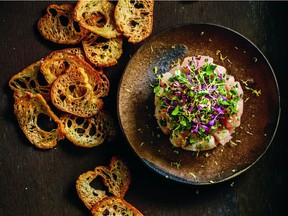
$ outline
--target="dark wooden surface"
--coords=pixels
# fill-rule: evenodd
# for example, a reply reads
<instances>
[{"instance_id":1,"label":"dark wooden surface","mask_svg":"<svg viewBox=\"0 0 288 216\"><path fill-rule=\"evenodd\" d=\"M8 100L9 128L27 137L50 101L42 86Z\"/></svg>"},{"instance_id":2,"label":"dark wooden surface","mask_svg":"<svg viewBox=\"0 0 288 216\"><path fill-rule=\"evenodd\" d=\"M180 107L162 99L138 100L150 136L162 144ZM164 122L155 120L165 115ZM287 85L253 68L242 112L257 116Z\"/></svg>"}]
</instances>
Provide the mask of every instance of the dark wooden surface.
<instances>
[{"instance_id":1,"label":"dark wooden surface","mask_svg":"<svg viewBox=\"0 0 288 216\"><path fill-rule=\"evenodd\" d=\"M25 215L30 216L49 215L91 215L76 195L75 186L75 181L80 174L100 165L108 165L111 157L117 155L125 157L130 165L132 173L132 182L125 198L129 202L139 209L146 216L231 215L286 215L288 208L288 174L287 167L288 163L287 126L287 91L286 87L288 42L285 34L286 30L287 19L285 14L288 8L288 2L215 2L159 1L155 2L154 24L153 35L174 25L192 22L202 22L219 24L234 29L252 41L265 55L271 64L277 77L281 94L281 103L282 113L279 127L274 140L265 155L249 170L237 177L224 183L208 186L195 186L179 184L166 179L152 172L137 159L121 135L111 144L106 143L93 149L84 149L76 147L66 141L59 143L58 147L52 150L42 151L35 148L28 142L19 127L13 113L13 102L12 93L8 86L8 81L13 75L32 63L47 55L54 50L64 48L45 41L38 33L35 24L51 1L37 1L4 2L0 1L0 8L0 116L0 215ZM105 70L111 82L111 91L109 96L105 99L106 107L114 116L116 120L116 95L119 80L129 58L141 45L130 45L125 42L124 53L120 60L119 65Z\"/></svg>"}]
</instances>

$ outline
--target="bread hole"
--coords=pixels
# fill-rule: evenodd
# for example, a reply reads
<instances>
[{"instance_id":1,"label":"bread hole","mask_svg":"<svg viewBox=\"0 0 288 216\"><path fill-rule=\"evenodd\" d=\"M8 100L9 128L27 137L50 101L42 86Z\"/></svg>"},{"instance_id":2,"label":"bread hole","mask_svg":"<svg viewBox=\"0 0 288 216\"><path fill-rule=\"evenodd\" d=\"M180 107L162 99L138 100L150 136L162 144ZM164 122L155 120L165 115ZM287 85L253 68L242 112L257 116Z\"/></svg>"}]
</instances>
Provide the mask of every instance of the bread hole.
<instances>
[{"instance_id":1,"label":"bread hole","mask_svg":"<svg viewBox=\"0 0 288 216\"><path fill-rule=\"evenodd\" d=\"M75 91L73 90L77 87L75 85L71 85L69 87L69 91L72 93Z\"/></svg>"},{"instance_id":2,"label":"bread hole","mask_svg":"<svg viewBox=\"0 0 288 216\"><path fill-rule=\"evenodd\" d=\"M146 16L150 14L147 12L142 12L141 14L142 16Z\"/></svg>"},{"instance_id":3,"label":"bread hole","mask_svg":"<svg viewBox=\"0 0 288 216\"><path fill-rule=\"evenodd\" d=\"M56 17L57 13L57 11L55 9L51 8L49 10L50 14L54 17Z\"/></svg>"},{"instance_id":4,"label":"bread hole","mask_svg":"<svg viewBox=\"0 0 288 216\"><path fill-rule=\"evenodd\" d=\"M104 27L105 26L107 22L106 18L102 13L98 12L97 13L93 13L89 16L87 16L86 23L91 26L96 26L100 28ZM83 15L85 18L87 14L83 14Z\"/></svg>"},{"instance_id":5,"label":"bread hole","mask_svg":"<svg viewBox=\"0 0 288 216\"><path fill-rule=\"evenodd\" d=\"M69 69L67 68L71 65L70 64L68 61L64 60L63 65L64 63L64 68L67 69Z\"/></svg>"},{"instance_id":6,"label":"bread hole","mask_svg":"<svg viewBox=\"0 0 288 216\"><path fill-rule=\"evenodd\" d=\"M84 122L84 118L82 117L77 117L75 122L77 123L75 124L82 125Z\"/></svg>"},{"instance_id":7,"label":"bread hole","mask_svg":"<svg viewBox=\"0 0 288 216\"><path fill-rule=\"evenodd\" d=\"M86 93L87 92L87 88L83 86L71 85L70 84L69 88L68 88L72 96L75 98L83 97Z\"/></svg>"},{"instance_id":8,"label":"bread hole","mask_svg":"<svg viewBox=\"0 0 288 216\"><path fill-rule=\"evenodd\" d=\"M69 68L70 64L68 61L64 60L62 61L55 61L51 67L50 66L51 73L53 73L57 76L64 74L67 69Z\"/></svg>"},{"instance_id":9,"label":"bread hole","mask_svg":"<svg viewBox=\"0 0 288 216\"><path fill-rule=\"evenodd\" d=\"M104 209L101 214L103 215L101 216L106 216L110 215L110 211L108 209Z\"/></svg>"},{"instance_id":10,"label":"bread hole","mask_svg":"<svg viewBox=\"0 0 288 216\"><path fill-rule=\"evenodd\" d=\"M52 119L51 118L51 117L43 113L40 113L37 117L37 123L35 123L39 126L38 127L45 131L49 132L53 130L57 129L58 126L56 122Z\"/></svg>"},{"instance_id":11,"label":"bread hole","mask_svg":"<svg viewBox=\"0 0 288 216\"><path fill-rule=\"evenodd\" d=\"M59 18L59 20L62 26L67 26L69 23L69 18L67 16L61 15Z\"/></svg>"},{"instance_id":12,"label":"bread hole","mask_svg":"<svg viewBox=\"0 0 288 216\"><path fill-rule=\"evenodd\" d=\"M17 87L17 85L21 87L22 88L27 88L26 83L21 80L22 79L17 79L16 81L15 79L16 86L15 87ZM13 85L14 86L14 82Z\"/></svg>"},{"instance_id":13,"label":"bread hole","mask_svg":"<svg viewBox=\"0 0 288 216\"><path fill-rule=\"evenodd\" d=\"M98 90L98 84L96 84L93 89L94 92Z\"/></svg>"},{"instance_id":14,"label":"bread hole","mask_svg":"<svg viewBox=\"0 0 288 216\"><path fill-rule=\"evenodd\" d=\"M103 47L102 45L102 48L104 51L108 49L110 47L108 45L104 45Z\"/></svg>"},{"instance_id":15,"label":"bread hole","mask_svg":"<svg viewBox=\"0 0 288 216\"><path fill-rule=\"evenodd\" d=\"M144 7L143 3L141 2L131 1L131 3L133 3L135 8L139 9L143 9Z\"/></svg>"},{"instance_id":16,"label":"bread hole","mask_svg":"<svg viewBox=\"0 0 288 216\"><path fill-rule=\"evenodd\" d=\"M75 132L81 136L82 135L85 133L85 129L81 128L77 128L76 130L75 128Z\"/></svg>"},{"instance_id":17,"label":"bread hole","mask_svg":"<svg viewBox=\"0 0 288 216\"><path fill-rule=\"evenodd\" d=\"M113 180L117 181L117 175L114 173L112 173L112 176Z\"/></svg>"},{"instance_id":18,"label":"bread hole","mask_svg":"<svg viewBox=\"0 0 288 216\"><path fill-rule=\"evenodd\" d=\"M140 24L134 20L131 20L130 23L131 27L134 28L138 25Z\"/></svg>"},{"instance_id":19,"label":"bread hole","mask_svg":"<svg viewBox=\"0 0 288 216\"><path fill-rule=\"evenodd\" d=\"M110 40L108 39L103 37L99 37L94 41L97 43L106 43Z\"/></svg>"},{"instance_id":20,"label":"bread hole","mask_svg":"<svg viewBox=\"0 0 288 216\"><path fill-rule=\"evenodd\" d=\"M76 32L80 32L81 30L80 31L80 27L78 23L79 22L75 22L74 20L73 25L73 26Z\"/></svg>"},{"instance_id":21,"label":"bread hole","mask_svg":"<svg viewBox=\"0 0 288 216\"><path fill-rule=\"evenodd\" d=\"M81 126L85 129L87 129L89 125L88 121L85 121L83 125Z\"/></svg>"},{"instance_id":22,"label":"bread hole","mask_svg":"<svg viewBox=\"0 0 288 216\"><path fill-rule=\"evenodd\" d=\"M48 83L43 74L39 71L37 74L36 78L38 82L39 85L42 86L47 86L48 84Z\"/></svg>"},{"instance_id":23,"label":"bread hole","mask_svg":"<svg viewBox=\"0 0 288 216\"><path fill-rule=\"evenodd\" d=\"M67 122L67 126L70 128L72 125L72 121L69 119Z\"/></svg>"},{"instance_id":24,"label":"bread hole","mask_svg":"<svg viewBox=\"0 0 288 216\"><path fill-rule=\"evenodd\" d=\"M106 195L111 196L114 194L109 193L108 188L103 182L103 179L99 176L98 175L95 179L90 182L90 186L95 189L98 190L105 191L106 193ZM93 195L98 196L97 192L95 191L93 191Z\"/></svg>"},{"instance_id":25,"label":"bread hole","mask_svg":"<svg viewBox=\"0 0 288 216\"><path fill-rule=\"evenodd\" d=\"M96 22L96 26L100 28L105 26L107 21L105 17L102 13L96 13L98 14L93 14L93 20L94 18Z\"/></svg>"},{"instance_id":26,"label":"bread hole","mask_svg":"<svg viewBox=\"0 0 288 216\"><path fill-rule=\"evenodd\" d=\"M66 96L64 94L60 94L60 96L59 97L62 102L66 99Z\"/></svg>"},{"instance_id":27,"label":"bread hole","mask_svg":"<svg viewBox=\"0 0 288 216\"><path fill-rule=\"evenodd\" d=\"M31 80L29 84L30 87L35 89L36 88L36 84L34 80Z\"/></svg>"},{"instance_id":28,"label":"bread hole","mask_svg":"<svg viewBox=\"0 0 288 216\"><path fill-rule=\"evenodd\" d=\"M91 136L95 135L97 131L96 132L96 128L94 124L92 124L90 129L89 132L90 137Z\"/></svg>"}]
</instances>

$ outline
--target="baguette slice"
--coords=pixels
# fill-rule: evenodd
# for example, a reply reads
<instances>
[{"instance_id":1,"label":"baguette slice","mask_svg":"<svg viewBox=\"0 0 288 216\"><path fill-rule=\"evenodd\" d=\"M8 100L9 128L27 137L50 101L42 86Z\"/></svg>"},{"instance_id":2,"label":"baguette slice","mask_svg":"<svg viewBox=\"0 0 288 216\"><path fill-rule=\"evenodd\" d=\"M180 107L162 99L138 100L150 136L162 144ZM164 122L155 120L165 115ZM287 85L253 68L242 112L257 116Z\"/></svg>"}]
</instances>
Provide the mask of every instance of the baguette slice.
<instances>
[{"instance_id":1,"label":"baguette slice","mask_svg":"<svg viewBox=\"0 0 288 216\"><path fill-rule=\"evenodd\" d=\"M111 116L106 113L102 110L97 114L89 118L85 118L79 117L69 114L63 114L60 118L63 123L66 134L66 138L67 138L73 143L77 146L90 148L102 144L106 139L109 141L113 140L116 134L116 130L115 127L114 122Z\"/></svg>"},{"instance_id":2,"label":"baguette slice","mask_svg":"<svg viewBox=\"0 0 288 216\"><path fill-rule=\"evenodd\" d=\"M97 172L93 171L87 171L79 176L76 182L76 189L78 196L82 201L86 207L90 210L91 210L94 205L101 200L106 197L107 197L106 192L105 190L96 189L91 186L91 182L93 181L99 176Z\"/></svg>"},{"instance_id":3,"label":"baguette slice","mask_svg":"<svg viewBox=\"0 0 288 216\"><path fill-rule=\"evenodd\" d=\"M102 108L104 104L102 100L94 95L93 88L89 83L87 74L83 71L82 67L77 70L75 69L68 72L59 76L53 83L51 89L51 100L54 106L60 110L77 116L84 117L90 117L98 113Z\"/></svg>"},{"instance_id":4,"label":"baguette slice","mask_svg":"<svg viewBox=\"0 0 288 216\"><path fill-rule=\"evenodd\" d=\"M38 61L30 65L24 69L20 72L14 75L9 81L9 86L14 92L14 98L18 98L22 96L26 95L27 91L33 94L41 94L44 98L45 100L49 101L50 99L50 90L51 86L45 79L43 75L40 70L41 60Z\"/></svg>"},{"instance_id":5,"label":"baguette slice","mask_svg":"<svg viewBox=\"0 0 288 216\"><path fill-rule=\"evenodd\" d=\"M90 211L94 205L101 200L108 196L107 191L111 192L114 196L121 195L123 198L129 186L131 180L130 175L130 171L128 167L125 162L116 156L111 159L110 166L111 167L101 166L96 167L93 171L89 171L80 175L76 182L76 187L77 193L79 197ZM95 188L91 186L91 182L97 178L100 177L104 184L108 189L103 189Z\"/></svg>"},{"instance_id":6,"label":"baguette slice","mask_svg":"<svg viewBox=\"0 0 288 216\"><path fill-rule=\"evenodd\" d=\"M148 37L152 33L153 25L153 20L154 0L137 0L133 1L127 0L119 0L115 8L114 14L117 27L122 31L124 36L128 38L128 42L134 43L138 43L142 41Z\"/></svg>"},{"instance_id":7,"label":"baguette slice","mask_svg":"<svg viewBox=\"0 0 288 216\"><path fill-rule=\"evenodd\" d=\"M101 175L103 179L104 183L108 188L109 192L118 197L124 197L129 187L131 180L131 174L129 169L127 165L124 161L117 157L113 157L110 162L110 166L99 166L95 168L95 171Z\"/></svg>"},{"instance_id":8,"label":"baguette slice","mask_svg":"<svg viewBox=\"0 0 288 216\"><path fill-rule=\"evenodd\" d=\"M47 40L60 44L77 44L87 35L88 31L80 26L78 24L74 19L73 10L74 12L74 7L70 4L64 4L60 5L52 4L47 7L46 14L38 20L38 29L41 35Z\"/></svg>"},{"instance_id":9,"label":"baguette slice","mask_svg":"<svg viewBox=\"0 0 288 216\"><path fill-rule=\"evenodd\" d=\"M143 214L137 209L129 203L122 198L113 196L109 196L111 197L106 197L101 200L94 205L91 211L93 216L143 216Z\"/></svg>"},{"instance_id":10,"label":"baguette slice","mask_svg":"<svg viewBox=\"0 0 288 216\"><path fill-rule=\"evenodd\" d=\"M121 32L117 28L114 18L114 4L106 0L78 0L78 1L74 9L74 18L79 24L79 25L96 34L105 38L115 38L121 36Z\"/></svg>"},{"instance_id":11,"label":"baguette slice","mask_svg":"<svg viewBox=\"0 0 288 216\"><path fill-rule=\"evenodd\" d=\"M97 67L107 67L115 65L122 54L123 50L122 49L122 37L119 37L110 39L106 39L92 33L90 33L86 38L82 40L82 43L85 54L90 63Z\"/></svg>"},{"instance_id":12,"label":"baguette slice","mask_svg":"<svg viewBox=\"0 0 288 216\"><path fill-rule=\"evenodd\" d=\"M65 135L62 123L50 108L44 99L40 94L34 94L28 93L21 97L16 99L14 105L14 112L21 128L28 139L32 144L41 149L48 149L52 148L56 146L59 140L64 139ZM51 124L52 127L47 129L42 126L45 124L47 128L47 124ZM48 122L44 122L45 118ZM42 118L43 122L41 123Z\"/></svg>"},{"instance_id":13,"label":"baguette slice","mask_svg":"<svg viewBox=\"0 0 288 216\"><path fill-rule=\"evenodd\" d=\"M43 60L40 68L48 83L52 84L56 79L59 76L71 70L78 70L80 69L86 73L88 77L89 83L92 86L95 96L99 97L103 97L108 95L110 88L110 83L108 79L101 69L95 69L88 63L79 57L73 54L66 49L52 52L50 55L46 56Z\"/></svg>"}]
</instances>

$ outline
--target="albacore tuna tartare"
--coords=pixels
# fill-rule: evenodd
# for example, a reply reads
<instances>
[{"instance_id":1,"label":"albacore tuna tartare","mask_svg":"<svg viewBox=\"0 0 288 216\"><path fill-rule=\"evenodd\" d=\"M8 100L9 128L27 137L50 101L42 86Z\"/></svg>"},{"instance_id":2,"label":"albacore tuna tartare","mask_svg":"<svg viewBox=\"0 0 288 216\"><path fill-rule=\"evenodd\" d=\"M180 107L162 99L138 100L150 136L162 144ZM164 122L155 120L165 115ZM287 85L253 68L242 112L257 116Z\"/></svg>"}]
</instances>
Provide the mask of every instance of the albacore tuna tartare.
<instances>
[{"instance_id":1,"label":"albacore tuna tartare","mask_svg":"<svg viewBox=\"0 0 288 216\"><path fill-rule=\"evenodd\" d=\"M235 80L233 76L228 74L225 67L213 63L213 58L206 56L193 56L191 57L186 57L183 62L158 77L159 81L158 85L154 87L155 99L155 116L159 126L164 134L170 135L170 141L174 146L193 151L200 151L214 148L219 144L223 145L230 141L236 128L240 126L241 117L243 112L243 91L239 82Z\"/></svg>"}]
</instances>

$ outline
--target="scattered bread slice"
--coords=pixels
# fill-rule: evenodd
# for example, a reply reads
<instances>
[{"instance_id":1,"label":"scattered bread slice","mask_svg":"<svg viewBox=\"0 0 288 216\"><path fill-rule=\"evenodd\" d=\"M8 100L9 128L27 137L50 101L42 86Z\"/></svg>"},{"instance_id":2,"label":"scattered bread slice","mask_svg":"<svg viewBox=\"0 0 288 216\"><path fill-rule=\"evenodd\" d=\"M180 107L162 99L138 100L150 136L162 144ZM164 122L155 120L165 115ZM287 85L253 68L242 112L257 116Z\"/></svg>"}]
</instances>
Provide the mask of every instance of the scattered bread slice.
<instances>
[{"instance_id":1,"label":"scattered bread slice","mask_svg":"<svg viewBox=\"0 0 288 216\"><path fill-rule=\"evenodd\" d=\"M63 114L60 118L63 123L66 134L66 138L67 138L73 143L78 146L82 147L86 147L88 148L100 145L106 140L111 141L115 137L116 133L115 125L111 116L106 113L102 110L97 114L91 117L87 118L78 117L70 114Z\"/></svg>"},{"instance_id":2,"label":"scattered bread slice","mask_svg":"<svg viewBox=\"0 0 288 216\"><path fill-rule=\"evenodd\" d=\"M88 31L80 26L78 24L74 19L74 14L73 16L74 9L73 5L69 4L55 5L57 4L52 4L48 6L45 15L38 20L38 29L41 35L47 40L60 44L77 44L87 35Z\"/></svg>"},{"instance_id":3,"label":"scattered bread slice","mask_svg":"<svg viewBox=\"0 0 288 216\"><path fill-rule=\"evenodd\" d=\"M96 172L103 177L104 184L108 187L109 192L118 197L124 197L129 187L131 180L131 176L130 171L126 163L122 160L117 157L112 157L110 164L110 166L99 166L95 168Z\"/></svg>"},{"instance_id":4,"label":"scattered bread slice","mask_svg":"<svg viewBox=\"0 0 288 216\"><path fill-rule=\"evenodd\" d=\"M71 70L79 70L80 68L87 74L89 82L93 89L95 96L102 97L107 96L110 89L110 84L108 79L101 69L95 69L88 63L79 57L75 55L68 52L65 49L52 52L50 55L46 56L43 60L40 68L46 79L49 84L53 83L59 75L63 74Z\"/></svg>"},{"instance_id":5,"label":"scattered bread slice","mask_svg":"<svg viewBox=\"0 0 288 216\"><path fill-rule=\"evenodd\" d=\"M92 87L89 83L88 77L82 68L78 68L61 75L53 82L51 89L51 100L54 106L60 110L77 116L84 117L90 117L100 112L104 104L102 100L94 95L94 92Z\"/></svg>"},{"instance_id":6,"label":"scattered bread slice","mask_svg":"<svg viewBox=\"0 0 288 216\"><path fill-rule=\"evenodd\" d=\"M114 18L114 4L106 0L78 0L78 1L74 9L74 18L79 24L79 25L96 34L105 38L115 38L121 35L121 32L117 29Z\"/></svg>"},{"instance_id":7,"label":"scattered bread slice","mask_svg":"<svg viewBox=\"0 0 288 216\"><path fill-rule=\"evenodd\" d=\"M94 205L101 200L106 197L107 197L106 191L104 190L96 189L91 186L91 182L95 180L99 175L100 174L94 171L89 171L84 173L79 176L76 182L76 189L78 196L82 201L86 207L90 210L91 210Z\"/></svg>"},{"instance_id":8,"label":"scattered bread slice","mask_svg":"<svg viewBox=\"0 0 288 216\"><path fill-rule=\"evenodd\" d=\"M65 138L65 134L62 123L50 108L44 99L40 94L34 94L28 93L21 97L16 99L14 105L14 112L21 128L28 139L32 144L41 149L48 149L52 148L56 146L58 141ZM51 128L47 127L47 122L45 122L47 128L44 127L44 121L41 125L41 118L45 117L45 119L49 119L51 124Z\"/></svg>"},{"instance_id":9,"label":"scattered bread slice","mask_svg":"<svg viewBox=\"0 0 288 216\"><path fill-rule=\"evenodd\" d=\"M97 67L107 67L115 65L122 54L122 37L119 37L110 39L106 39L92 33L90 33L86 38L82 40L82 43L85 54L90 63Z\"/></svg>"},{"instance_id":10,"label":"scattered bread slice","mask_svg":"<svg viewBox=\"0 0 288 216\"><path fill-rule=\"evenodd\" d=\"M24 69L20 72L14 75L9 81L9 87L15 92L14 97L17 98L26 95L27 92L34 94L40 93L46 100L50 100L50 88L51 88L50 84L48 84L40 70L41 61L40 60L30 65Z\"/></svg>"},{"instance_id":11,"label":"scattered bread slice","mask_svg":"<svg viewBox=\"0 0 288 216\"><path fill-rule=\"evenodd\" d=\"M138 43L142 41L148 37L152 33L153 25L153 20L154 0L137 0L133 1L127 0L119 0L115 8L114 14L116 23L121 32L122 31L124 36L128 38L128 42L134 43Z\"/></svg>"},{"instance_id":12,"label":"scattered bread slice","mask_svg":"<svg viewBox=\"0 0 288 216\"><path fill-rule=\"evenodd\" d=\"M76 181L76 190L79 197L88 209L91 210L92 215L97 216L105 215L118 216L124 215L131 216L143 216L142 213L129 203L124 200L124 196L127 190L131 180L130 171L126 163L121 159L115 156L111 158L110 167L102 166L97 166L93 171L89 171L84 173L80 175ZM103 180L103 182L107 187L109 191L112 195L109 195L105 189L101 189L92 187L91 184L97 177L101 177Z\"/></svg>"},{"instance_id":13,"label":"scattered bread slice","mask_svg":"<svg viewBox=\"0 0 288 216\"><path fill-rule=\"evenodd\" d=\"M91 211L93 216L143 216L143 214L137 209L129 203L122 198L113 196L109 196L102 199L94 205Z\"/></svg>"}]
</instances>

